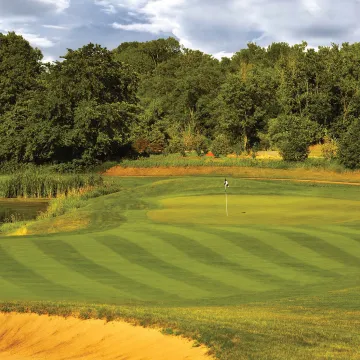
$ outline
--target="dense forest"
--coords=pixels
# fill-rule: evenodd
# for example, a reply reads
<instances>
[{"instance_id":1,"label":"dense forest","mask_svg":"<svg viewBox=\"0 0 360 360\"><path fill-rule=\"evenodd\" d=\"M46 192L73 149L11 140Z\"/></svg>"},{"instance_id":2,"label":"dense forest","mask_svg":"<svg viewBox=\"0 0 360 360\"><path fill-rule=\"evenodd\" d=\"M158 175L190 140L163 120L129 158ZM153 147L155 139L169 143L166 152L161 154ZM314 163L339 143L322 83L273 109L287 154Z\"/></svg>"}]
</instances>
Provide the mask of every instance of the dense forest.
<instances>
[{"instance_id":1,"label":"dense forest","mask_svg":"<svg viewBox=\"0 0 360 360\"><path fill-rule=\"evenodd\" d=\"M212 150L216 156L233 152L238 154L256 149L277 149L286 161L301 161L307 158L309 145L322 142L338 147L337 155L330 151L329 156L336 156L346 166L353 169L360 166L360 43L335 45L308 50L306 42L292 46L285 43L274 43L264 48L252 43L235 53L233 57L218 60L207 54L182 47L176 39L172 38L143 42L124 42L111 51L99 45L89 44L77 50L69 49L59 62L43 64L41 51L32 47L25 39L12 32L0 36L0 163L68 164L89 165L111 159L162 153L182 153L194 150L200 155Z\"/></svg>"}]
</instances>

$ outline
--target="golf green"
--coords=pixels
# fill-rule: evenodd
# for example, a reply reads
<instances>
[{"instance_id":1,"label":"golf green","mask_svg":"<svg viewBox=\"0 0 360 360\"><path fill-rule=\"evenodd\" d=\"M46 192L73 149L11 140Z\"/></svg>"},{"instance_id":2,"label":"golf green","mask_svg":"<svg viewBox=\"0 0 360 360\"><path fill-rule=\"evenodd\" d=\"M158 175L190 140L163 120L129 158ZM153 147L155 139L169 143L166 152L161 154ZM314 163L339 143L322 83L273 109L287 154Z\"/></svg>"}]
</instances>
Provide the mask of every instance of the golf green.
<instances>
[{"instance_id":1,"label":"golf green","mask_svg":"<svg viewBox=\"0 0 360 360\"><path fill-rule=\"evenodd\" d=\"M154 221L163 223L180 224L250 224L257 225L262 224L273 225L277 224L290 225L318 225L340 223L348 223L360 220L359 201L314 197L289 196L231 195L227 193L223 195L201 196L188 196L165 199L161 201L163 208L148 212L149 218Z\"/></svg>"},{"instance_id":2,"label":"golf green","mask_svg":"<svg viewBox=\"0 0 360 360\"><path fill-rule=\"evenodd\" d=\"M1 237L0 242L0 300L63 300L114 304L137 303L177 305L222 304L237 304L295 295L316 294L358 284L360 269L360 195L357 188L348 186L281 183L233 179L227 194L228 217L226 213L226 198L220 177L192 177L165 179L147 178L119 179L124 189L118 193L89 200L87 206L73 212L74 219L85 211L91 217L91 225L87 231L18 237Z\"/></svg>"}]
</instances>

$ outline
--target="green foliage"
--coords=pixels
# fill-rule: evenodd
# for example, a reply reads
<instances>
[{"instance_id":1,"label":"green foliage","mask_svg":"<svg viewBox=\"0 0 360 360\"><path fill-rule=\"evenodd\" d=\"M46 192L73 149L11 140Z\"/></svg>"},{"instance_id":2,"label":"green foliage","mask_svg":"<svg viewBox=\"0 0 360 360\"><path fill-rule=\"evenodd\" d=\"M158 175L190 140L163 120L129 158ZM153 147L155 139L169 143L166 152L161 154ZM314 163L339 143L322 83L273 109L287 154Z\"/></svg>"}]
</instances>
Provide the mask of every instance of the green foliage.
<instances>
[{"instance_id":1,"label":"green foliage","mask_svg":"<svg viewBox=\"0 0 360 360\"><path fill-rule=\"evenodd\" d=\"M343 136L339 144L338 155L339 160L341 164L348 168L352 169L356 169L360 168L360 120L356 118L350 126L348 130Z\"/></svg>"},{"instance_id":2,"label":"green foliage","mask_svg":"<svg viewBox=\"0 0 360 360\"><path fill-rule=\"evenodd\" d=\"M124 42L113 51L115 59L131 65L134 69L134 70L140 74L147 74L156 68L159 64L168 60L180 54L180 44L175 38L171 37L165 39L159 39L141 43L139 42Z\"/></svg>"},{"instance_id":3,"label":"green foliage","mask_svg":"<svg viewBox=\"0 0 360 360\"><path fill-rule=\"evenodd\" d=\"M218 97L215 101L213 114L218 120L218 127L221 131L226 133L233 142L238 142L240 138L245 150L249 149L256 140L257 131L262 130L266 125L269 118L274 115L277 116L276 107L276 100L275 96L276 80L272 70L268 69L254 69L251 64L243 64L240 73L233 74L229 75L222 86Z\"/></svg>"},{"instance_id":4,"label":"green foliage","mask_svg":"<svg viewBox=\"0 0 360 360\"><path fill-rule=\"evenodd\" d=\"M303 161L308 157L310 144L316 141L319 135L319 129L316 123L306 118L302 118L298 116L282 116L270 121L269 128L269 132L272 144L278 148L282 157L286 161Z\"/></svg>"},{"instance_id":5,"label":"green foliage","mask_svg":"<svg viewBox=\"0 0 360 360\"><path fill-rule=\"evenodd\" d=\"M175 136L169 140L168 147L167 145L166 151L167 153L171 154L180 153L184 158L186 155L186 147L184 142L184 138L180 135L179 136Z\"/></svg>"},{"instance_id":6,"label":"green foliage","mask_svg":"<svg viewBox=\"0 0 360 360\"><path fill-rule=\"evenodd\" d=\"M213 154L217 157L221 155L225 156L231 153L233 149L232 148L229 140L227 136L223 134L218 134L212 142L211 146L211 150Z\"/></svg>"},{"instance_id":7,"label":"green foliage","mask_svg":"<svg viewBox=\"0 0 360 360\"><path fill-rule=\"evenodd\" d=\"M324 139L324 143L321 150L322 151L322 155L325 159L329 160L332 160L336 158L337 156L337 154L338 146L336 141L328 136L325 136Z\"/></svg>"},{"instance_id":8,"label":"green foliage","mask_svg":"<svg viewBox=\"0 0 360 360\"><path fill-rule=\"evenodd\" d=\"M6 35L0 33L0 115L11 109L27 92L37 88L37 78L40 74L42 70L41 62L42 56L40 50L32 48L29 43L21 36L17 35L13 32L10 32Z\"/></svg>"},{"instance_id":9,"label":"green foliage","mask_svg":"<svg viewBox=\"0 0 360 360\"><path fill-rule=\"evenodd\" d=\"M295 160L306 159L305 145L311 137L311 143L322 141L326 132L336 141L343 137L354 120L360 117L359 80L360 43L336 45L321 47L316 51L307 48L307 42L291 46L285 43L274 43L266 48L250 43L231 58L224 58L220 61L201 51L186 49L174 38L152 40L147 42L123 42L113 51L91 43L76 50L69 49L60 63L41 64L42 53L15 33L0 34L0 162L10 164L53 164L62 172L83 171L101 162L126 156L157 154L164 152L187 152L195 150L199 156L208 150L208 142L219 134L225 134L237 156L244 150L249 154L255 143L262 149L282 147L285 158ZM275 125L271 119L298 117L298 130ZM333 150L326 144L325 158L334 157ZM283 140L292 136L298 140L292 142Z\"/></svg>"},{"instance_id":10,"label":"green foliage","mask_svg":"<svg viewBox=\"0 0 360 360\"><path fill-rule=\"evenodd\" d=\"M114 60L111 52L98 45L89 44L78 50L69 50L62 61L50 66L48 71L44 74L40 89L33 96L18 102L14 108L4 115L0 128L0 137L5 140L0 147L0 160L41 163L46 162L68 162L74 159L81 159L86 162L107 159L130 141L130 124L136 120L138 112L136 92L138 79L128 66Z\"/></svg>"}]
</instances>

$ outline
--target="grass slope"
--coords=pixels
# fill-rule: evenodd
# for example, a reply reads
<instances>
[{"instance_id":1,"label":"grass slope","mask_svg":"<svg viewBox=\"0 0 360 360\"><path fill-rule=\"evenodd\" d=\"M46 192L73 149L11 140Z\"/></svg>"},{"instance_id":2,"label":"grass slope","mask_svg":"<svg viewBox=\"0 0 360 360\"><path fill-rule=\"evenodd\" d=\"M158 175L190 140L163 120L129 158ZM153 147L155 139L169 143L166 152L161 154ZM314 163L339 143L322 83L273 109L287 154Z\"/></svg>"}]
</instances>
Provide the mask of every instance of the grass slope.
<instances>
[{"instance_id":1,"label":"grass slope","mask_svg":"<svg viewBox=\"0 0 360 360\"><path fill-rule=\"evenodd\" d=\"M8 305L9 300L27 301L74 302L75 305L61 305L101 317L109 311L116 317L131 318L149 324L158 324L176 329L205 343L222 359L268 359L359 358L360 338L360 314L358 300L360 289L360 212L357 208L360 198L357 187L338 185L285 183L232 179L228 195L229 217L225 216L225 198L220 177L167 178L119 178L124 188L118 193L90 200L85 210L91 216L89 229L71 233L0 239L0 297L3 309L21 309L23 303ZM104 313L103 303L122 306L108 308ZM62 306L35 304L32 308ZM76 305L81 302L93 305Z\"/></svg>"}]
</instances>

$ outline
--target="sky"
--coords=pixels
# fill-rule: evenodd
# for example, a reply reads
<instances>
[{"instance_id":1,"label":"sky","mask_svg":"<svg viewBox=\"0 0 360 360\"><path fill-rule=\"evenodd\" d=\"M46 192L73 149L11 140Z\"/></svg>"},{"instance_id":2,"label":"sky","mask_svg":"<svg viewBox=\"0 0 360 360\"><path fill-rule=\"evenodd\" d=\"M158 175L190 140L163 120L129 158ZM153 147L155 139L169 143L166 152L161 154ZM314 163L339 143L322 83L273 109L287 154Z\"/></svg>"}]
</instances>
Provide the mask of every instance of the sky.
<instances>
[{"instance_id":1,"label":"sky","mask_svg":"<svg viewBox=\"0 0 360 360\"><path fill-rule=\"evenodd\" d=\"M178 39L184 47L201 50L219 59L223 56L231 57L233 53L245 47L248 42L254 42L261 46L266 46L274 42L286 42L292 45L305 40L310 47L328 46L332 43L355 42L360 40L360 23L357 19L360 12L360 0L191 0L0 0L0 32L5 34L9 31L14 31L29 41L32 46L41 48L45 61L57 60L66 53L66 49L76 49L91 42L113 49L123 42L130 41L145 41L172 36Z\"/></svg>"}]
</instances>

